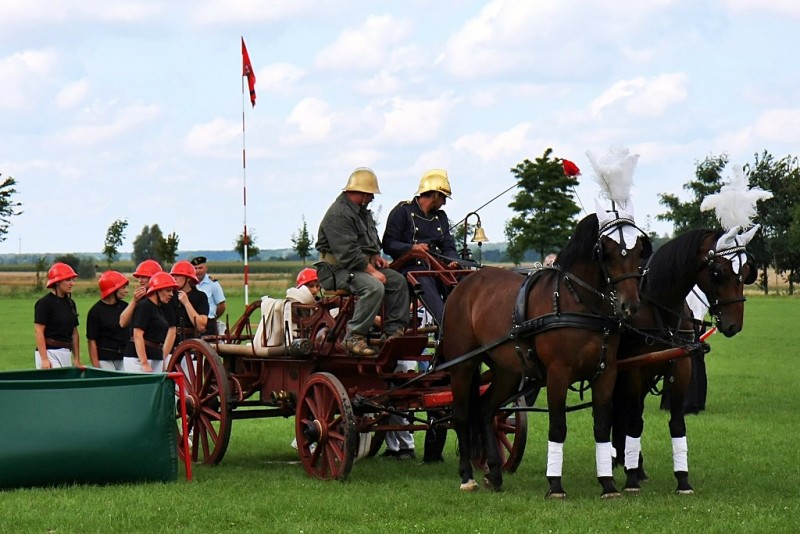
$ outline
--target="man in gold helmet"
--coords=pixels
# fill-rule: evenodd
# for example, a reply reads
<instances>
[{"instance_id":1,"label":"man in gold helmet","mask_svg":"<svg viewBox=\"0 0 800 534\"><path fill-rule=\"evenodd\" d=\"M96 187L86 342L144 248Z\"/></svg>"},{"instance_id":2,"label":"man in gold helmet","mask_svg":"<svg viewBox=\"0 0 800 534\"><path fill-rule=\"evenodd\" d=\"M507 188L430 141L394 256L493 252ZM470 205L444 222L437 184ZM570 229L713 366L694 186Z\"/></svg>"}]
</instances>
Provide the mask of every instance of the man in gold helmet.
<instances>
[{"instance_id":1,"label":"man in gold helmet","mask_svg":"<svg viewBox=\"0 0 800 534\"><path fill-rule=\"evenodd\" d=\"M445 263L451 268L458 268L457 253L454 239L450 231L448 217L442 209L451 194L451 189L447 171L443 169L432 169L423 174L413 200L401 202L391 210L388 217L382 243L384 251L395 260L412 250L425 251L445 258ZM442 321L444 288L440 286L435 278L424 276L418 278L422 291L421 298L425 306L439 325ZM402 269L403 273L415 270L428 270L428 267L419 262L409 264Z\"/></svg>"},{"instance_id":2,"label":"man in gold helmet","mask_svg":"<svg viewBox=\"0 0 800 534\"><path fill-rule=\"evenodd\" d=\"M344 289L359 297L356 302L352 319L347 324L347 330L344 341L349 351L356 356L374 357L378 352L368 345L367 336L383 303L385 309L383 319L384 334L389 338L402 334L409 320L409 292L405 277L396 271L387 268L389 263L380 255L381 245L372 213L367 209L375 194L380 193L376 174L369 168L359 167L351 174L343 191L331 205L320 223L316 248L320 253L320 261L316 264L320 285L327 291Z\"/></svg>"}]
</instances>

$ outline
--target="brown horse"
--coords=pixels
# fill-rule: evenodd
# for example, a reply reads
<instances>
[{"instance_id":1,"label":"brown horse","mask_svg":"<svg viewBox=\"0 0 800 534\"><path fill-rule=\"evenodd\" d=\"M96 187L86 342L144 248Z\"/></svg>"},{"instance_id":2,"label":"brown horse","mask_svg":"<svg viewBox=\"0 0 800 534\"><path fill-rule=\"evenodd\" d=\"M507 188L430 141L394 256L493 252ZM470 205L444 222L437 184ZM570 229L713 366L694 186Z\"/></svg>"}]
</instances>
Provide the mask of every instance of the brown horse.
<instances>
[{"instance_id":1,"label":"brown horse","mask_svg":"<svg viewBox=\"0 0 800 534\"><path fill-rule=\"evenodd\" d=\"M445 308L443 332L439 355L450 370L453 398L453 422L459 439L461 488L467 492L476 488L470 458L486 452L488 471L484 482L493 490L502 490L501 463L495 438L490 424L498 409L519 395L526 380L547 388L550 421L548 463L549 497L566 496L561 483L561 448L566 437L566 398L569 385L580 380L591 380L595 439L598 445L598 478L606 496L618 494L612 479L610 434L612 393L616 374L616 356L620 323L632 319L639 305L637 284L641 257L649 254L650 242L643 234L626 240L630 250L608 235L635 227L631 219L617 219L599 229L597 216L589 215L580 222L568 244L558 256L555 267L538 270L526 277L510 271L487 267L465 278L449 296ZM479 397L480 364L485 362L492 371L491 386Z\"/></svg>"},{"instance_id":2,"label":"brown horse","mask_svg":"<svg viewBox=\"0 0 800 534\"><path fill-rule=\"evenodd\" d=\"M700 324L693 320L685 300L695 285L700 288L721 333L727 337L733 336L742 329L744 305L743 286L755 281L756 270L742 245L722 251L716 250L722 231L699 229L687 232L671 240L658 249L649 262L640 287L641 307L630 328L624 332L618 353L618 375L614 395L613 441L617 452L617 462L625 465L626 479L624 491L635 492L640 491L640 481L646 478L642 465L641 442L645 396L658 382L662 376L670 383L670 414L669 427L673 448L674 474L677 480L677 492L685 494L694 492L688 481L687 447L684 403L692 372L691 358L687 357L650 363L629 360L643 354L650 354L651 362L658 353L669 356L675 348L686 348L688 357L697 351L705 352L707 347L697 344ZM735 257L739 258L736 265L731 261Z\"/></svg>"}]
</instances>

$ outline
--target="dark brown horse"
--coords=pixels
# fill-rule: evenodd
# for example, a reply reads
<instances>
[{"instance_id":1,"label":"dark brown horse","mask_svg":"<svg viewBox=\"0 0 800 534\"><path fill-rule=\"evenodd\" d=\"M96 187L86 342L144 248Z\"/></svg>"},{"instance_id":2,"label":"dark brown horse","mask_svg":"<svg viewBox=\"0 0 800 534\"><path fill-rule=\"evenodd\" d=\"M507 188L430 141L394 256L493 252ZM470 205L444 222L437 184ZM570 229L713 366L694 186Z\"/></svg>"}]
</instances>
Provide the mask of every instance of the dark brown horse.
<instances>
[{"instance_id":1,"label":"dark brown horse","mask_svg":"<svg viewBox=\"0 0 800 534\"><path fill-rule=\"evenodd\" d=\"M501 463L496 440L490 424L498 409L518 395L527 380L547 387L550 422L548 462L549 496L565 497L561 481L561 448L566 437L566 396L570 384L582 380L591 380L595 439L598 445L598 477L605 495L617 495L611 472L611 401L616 372L616 352L619 341L619 325L635 316L639 303L637 284L641 257L649 254L650 242L636 231L624 247L618 235L635 227L630 219L618 219L598 229L598 216L590 215L579 223L570 241L559 255L555 267L538 270L527 277L507 270L487 267L465 278L450 295L446 303L442 341L439 354L450 370L453 395L453 422L459 438L461 489L469 492L476 488L470 459L485 450L488 468L485 483L494 490L502 489ZM479 396L480 364L485 362L492 371L491 385L485 394Z\"/></svg>"},{"instance_id":2,"label":"dark brown horse","mask_svg":"<svg viewBox=\"0 0 800 534\"><path fill-rule=\"evenodd\" d=\"M744 304L743 284L755 282L756 269L747 256L744 246L716 250L721 231L701 229L687 232L662 245L650 260L640 289L641 307L629 330L624 331L618 354L618 373L614 396L614 418L613 439L617 454L617 462L625 466L626 478L625 491L635 492L640 490L640 480L646 478L641 461L641 441L645 396L663 376L670 384L670 412L669 429L672 440L674 467L678 493L693 493L688 480L687 445L684 404L691 377L692 365L689 356L696 351L704 351L708 348L698 344L699 324L693 320L685 301L695 284L700 288L721 333L730 338L742 329ZM682 353L677 349L688 349L687 357L650 363L631 359L647 353L651 361L661 354Z\"/></svg>"}]
</instances>

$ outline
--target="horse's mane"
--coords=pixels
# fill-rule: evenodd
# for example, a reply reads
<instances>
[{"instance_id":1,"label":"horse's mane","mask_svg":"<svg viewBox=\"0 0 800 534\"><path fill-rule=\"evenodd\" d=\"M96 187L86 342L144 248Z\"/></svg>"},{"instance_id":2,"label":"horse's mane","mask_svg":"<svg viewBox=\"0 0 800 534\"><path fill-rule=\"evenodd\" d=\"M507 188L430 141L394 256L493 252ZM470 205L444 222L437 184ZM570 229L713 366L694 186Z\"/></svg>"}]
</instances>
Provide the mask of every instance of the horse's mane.
<instances>
[{"instance_id":1,"label":"horse's mane","mask_svg":"<svg viewBox=\"0 0 800 534\"><path fill-rule=\"evenodd\" d=\"M694 275L697 264L697 254L702 242L710 236L714 237L710 248L713 248L717 240L722 234L721 230L704 229L692 229L670 240L659 248L654 254L648 265L648 273L645 279L645 285L643 291L650 293L648 289L670 288L679 280L689 274Z\"/></svg>"},{"instance_id":2,"label":"horse's mane","mask_svg":"<svg viewBox=\"0 0 800 534\"><path fill-rule=\"evenodd\" d=\"M577 262L590 260L595 246L598 240L599 226L596 214L590 214L580 221L577 225L568 243L561 251L554 262L563 270L570 270Z\"/></svg>"}]
</instances>

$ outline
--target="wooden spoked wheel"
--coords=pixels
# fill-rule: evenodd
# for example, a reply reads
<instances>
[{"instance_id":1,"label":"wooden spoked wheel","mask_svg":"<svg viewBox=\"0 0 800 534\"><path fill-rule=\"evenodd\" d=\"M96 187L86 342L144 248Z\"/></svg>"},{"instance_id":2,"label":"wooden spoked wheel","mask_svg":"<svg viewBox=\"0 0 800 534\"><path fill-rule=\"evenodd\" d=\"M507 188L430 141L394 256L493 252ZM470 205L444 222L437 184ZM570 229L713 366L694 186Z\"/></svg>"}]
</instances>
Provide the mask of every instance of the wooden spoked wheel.
<instances>
[{"instance_id":1,"label":"wooden spoked wheel","mask_svg":"<svg viewBox=\"0 0 800 534\"><path fill-rule=\"evenodd\" d=\"M186 390L186 405L189 433L191 457L193 462L211 465L220 463L229 443L231 428L230 388L223 364L216 352L207 342L199 339L189 339L184 341L175 349L167 371L183 373ZM178 420L179 454L183 459L183 432L180 416L180 406L176 415Z\"/></svg>"},{"instance_id":2,"label":"wooden spoked wheel","mask_svg":"<svg viewBox=\"0 0 800 534\"><path fill-rule=\"evenodd\" d=\"M300 396L296 413L296 435L299 455L304 468L311 476L321 479L346 480L352 467L359 442L353 408L347 392L339 380L331 373L315 373L307 381Z\"/></svg>"},{"instance_id":3,"label":"wooden spoked wheel","mask_svg":"<svg viewBox=\"0 0 800 534\"><path fill-rule=\"evenodd\" d=\"M516 412L500 409L493 419L493 427L495 438L497 442L503 471L507 473L515 473L522 460L527 441L528 426L527 421L528 412L522 411ZM472 462L476 469L487 469L485 452L481 457ZM519 408L526 408L525 397L520 397L513 406Z\"/></svg>"}]
</instances>

